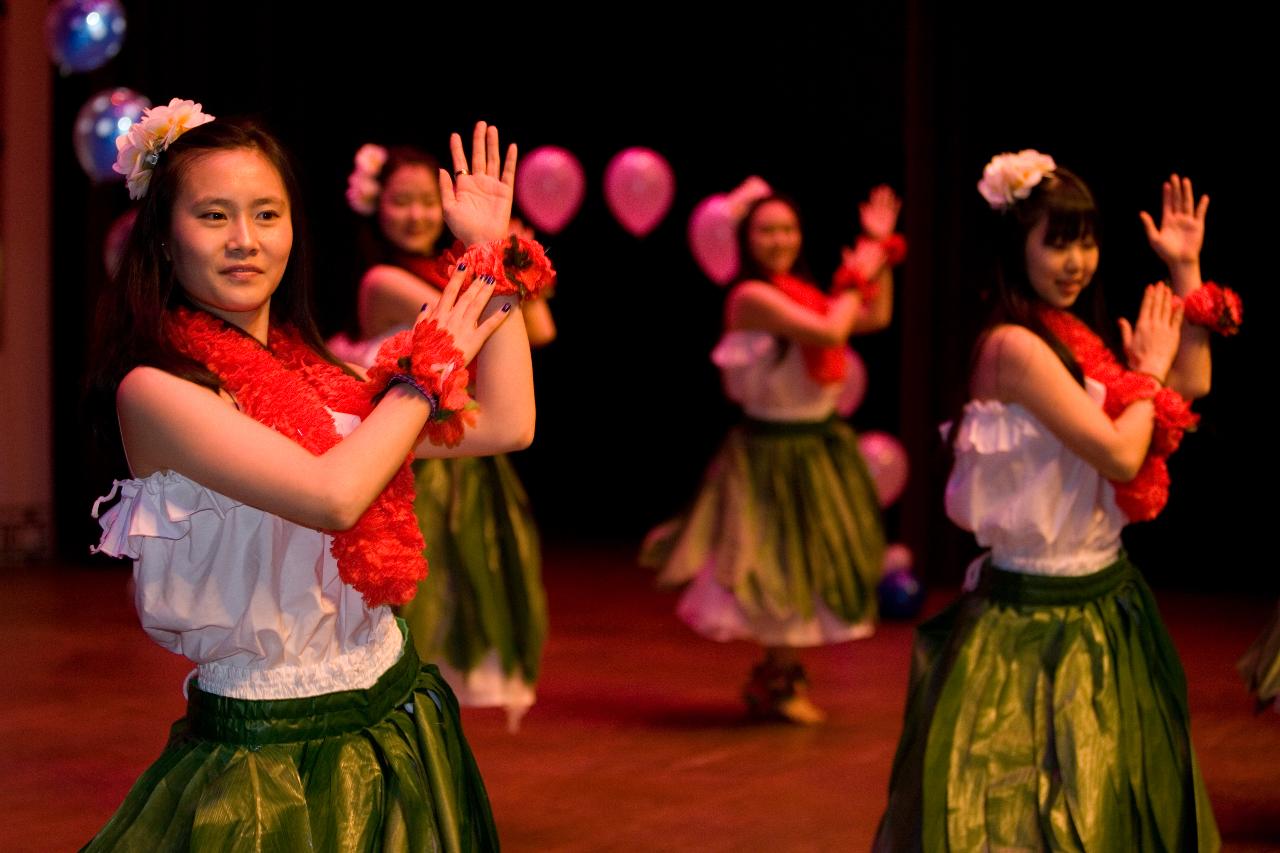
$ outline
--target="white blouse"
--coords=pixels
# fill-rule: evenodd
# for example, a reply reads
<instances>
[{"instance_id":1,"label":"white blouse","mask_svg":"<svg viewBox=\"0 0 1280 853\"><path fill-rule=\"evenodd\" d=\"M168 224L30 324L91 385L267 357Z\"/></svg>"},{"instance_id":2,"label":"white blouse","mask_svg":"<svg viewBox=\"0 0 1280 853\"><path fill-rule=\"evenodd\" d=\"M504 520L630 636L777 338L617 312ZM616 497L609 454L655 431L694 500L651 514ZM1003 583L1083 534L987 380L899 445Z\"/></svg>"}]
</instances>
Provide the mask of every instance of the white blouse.
<instances>
[{"instance_id":1,"label":"white blouse","mask_svg":"<svg viewBox=\"0 0 1280 853\"><path fill-rule=\"evenodd\" d=\"M747 415L760 420L787 422L824 420L835 411L843 389L841 383L819 384L808 375L800 345L790 344L779 359L780 342L774 335L760 331L737 330L728 332L723 336L711 356L713 362L720 368L726 396L740 405Z\"/></svg>"},{"instance_id":2,"label":"white blouse","mask_svg":"<svg viewBox=\"0 0 1280 853\"><path fill-rule=\"evenodd\" d=\"M945 502L948 516L958 525L974 533L980 545L990 549L993 563L1001 568L1035 574L1067 576L1089 574L1115 561L1120 549L1120 533L1128 518L1116 504L1113 486L1100 472L1069 450L1027 410L1018 404L976 400L967 403L954 441L955 461L947 485ZM1105 397L1105 385L1086 378L1087 391L1100 406Z\"/></svg>"},{"instance_id":3,"label":"white blouse","mask_svg":"<svg viewBox=\"0 0 1280 853\"><path fill-rule=\"evenodd\" d=\"M144 478L116 481L111 494L94 503L94 513L119 492L119 501L101 516L102 537L97 551L134 560L135 602L144 630L162 647L193 660L201 691L242 699L295 698L369 687L399 658L404 640L389 606L367 607L360 594L342 582L330 549L332 537L223 496L173 471L161 471ZM360 421L356 416L332 412L339 433L346 436Z\"/></svg>"}]
</instances>

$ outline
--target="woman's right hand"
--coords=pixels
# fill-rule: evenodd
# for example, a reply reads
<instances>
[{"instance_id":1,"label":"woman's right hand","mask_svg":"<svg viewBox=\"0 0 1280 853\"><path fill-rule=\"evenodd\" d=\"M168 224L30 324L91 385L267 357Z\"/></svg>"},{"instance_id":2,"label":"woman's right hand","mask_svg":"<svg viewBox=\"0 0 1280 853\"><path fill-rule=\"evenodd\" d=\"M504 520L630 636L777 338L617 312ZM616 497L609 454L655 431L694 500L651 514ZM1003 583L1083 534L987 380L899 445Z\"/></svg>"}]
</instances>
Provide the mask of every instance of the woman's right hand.
<instances>
[{"instance_id":1,"label":"woman's right hand","mask_svg":"<svg viewBox=\"0 0 1280 853\"><path fill-rule=\"evenodd\" d=\"M480 317L493 294L496 282L492 280L481 281L463 290L464 285L472 283L473 275L470 270L455 270L437 302L422 311L417 322L434 321L439 328L451 335L455 347L462 352L465 363L469 364L488 339L508 317L514 300L509 300L481 322Z\"/></svg>"},{"instance_id":2,"label":"woman's right hand","mask_svg":"<svg viewBox=\"0 0 1280 853\"><path fill-rule=\"evenodd\" d=\"M1179 346L1183 313L1182 304L1163 281L1146 287L1136 326L1121 317L1119 324L1124 348L1130 369L1153 376L1162 383L1166 380Z\"/></svg>"}]
</instances>

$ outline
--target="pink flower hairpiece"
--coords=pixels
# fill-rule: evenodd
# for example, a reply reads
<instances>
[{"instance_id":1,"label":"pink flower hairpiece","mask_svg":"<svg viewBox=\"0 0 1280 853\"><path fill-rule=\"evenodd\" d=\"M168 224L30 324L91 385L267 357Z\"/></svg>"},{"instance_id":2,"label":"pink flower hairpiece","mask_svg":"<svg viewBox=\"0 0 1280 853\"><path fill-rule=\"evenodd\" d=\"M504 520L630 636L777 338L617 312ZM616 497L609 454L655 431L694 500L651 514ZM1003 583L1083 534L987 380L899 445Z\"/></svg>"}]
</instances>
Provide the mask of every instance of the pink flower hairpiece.
<instances>
[{"instance_id":1,"label":"pink flower hairpiece","mask_svg":"<svg viewBox=\"0 0 1280 853\"><path fill-rule=\"evenodd\" d=\"M202 112L202 105L193 101L174 98L167 105L148 108L140 120L134 123L127 132L116 138L117 158L112 170L126 176L126 183L131 199L139 199L146 195L152 173L160 155L180 136L188 130L214 120L214 116Z\"/></svg>"},{"instance_id":2,"label":"pink flower hairpiece","mask_svg":"<svg viewBox=\"0 0 1280 853\"><path fill-rule=\"evenodd\" d=\"M349 205L353 211L364 216L370 216L376 211L378 197L381 191L381 186L377 179L387 159L387 150L381 146L370 143L361 146L354 158L355 166L348 178L346 197Z\"/></svg>"},{"instance_id":3,"label":"pink flower hairpiece","mask_svg":"<svg viewBox=\"0 0 1280 853\"><path fill-rule=\"evenodd\" d=\"M1030 148L1016 153L1003 153L993 157L984 169L983 176L977 185L978 190L992 208L999 211L1006 210L1019 200L1026 199L1045 176L1055 170L1056 165L1052 157Z\"/></svg>"}]
</instances>

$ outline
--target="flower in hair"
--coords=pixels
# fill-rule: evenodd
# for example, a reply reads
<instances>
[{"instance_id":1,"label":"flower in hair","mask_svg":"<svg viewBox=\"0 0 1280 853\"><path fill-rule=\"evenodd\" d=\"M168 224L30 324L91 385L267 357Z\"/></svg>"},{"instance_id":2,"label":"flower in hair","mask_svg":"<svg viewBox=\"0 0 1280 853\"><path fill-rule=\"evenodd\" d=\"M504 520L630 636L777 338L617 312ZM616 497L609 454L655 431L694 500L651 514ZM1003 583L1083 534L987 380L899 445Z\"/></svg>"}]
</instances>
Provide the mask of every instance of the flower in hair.
<instances>
[{"instance_id":1,"label":"flower in hair","mask_svg":"<svg viewBox=\"0 0 1280 853\"><path fill-rule=\"evenodd\" d=\"M214 120L214 116L202 112L202 105L193 101L174 98L168 104L147 109L140 120L132 125L127 133L116 137L117 159L112 169L125 177L131 200L142 198L148 191L151 174L160 156L177 138L190 129Z\"/></svg>"},{"instance_id":2,"label":"flower in hair","mask_svg":"<svg viewBox=\"0 0 1280 853\"><path fill-rule=\"evenodd\" d=\"M1046 175L1055 170L1056 164L1052 158L1033 149L1025 149L1017 153L1003 153L993 157L984 169L983 177L977 184L978 190L994 210L1006 210L1018 201L1027 198L1035 186L1039 184Z\"/></svg>"},{"instance_id":3,"label":"flower in hair","mask_svg":"<svg viewBox=\"0 0 1280 853\"><path fill-rule=\"evenodd\" d=\"M382 188L377 179L387 159L387 150L381 146L371 143L361 146L354 158L355 166L348 179L346 197L352 210L361 215L366 216L372 215L377 209L377 200Z\"/></svg>"}]
</instances>

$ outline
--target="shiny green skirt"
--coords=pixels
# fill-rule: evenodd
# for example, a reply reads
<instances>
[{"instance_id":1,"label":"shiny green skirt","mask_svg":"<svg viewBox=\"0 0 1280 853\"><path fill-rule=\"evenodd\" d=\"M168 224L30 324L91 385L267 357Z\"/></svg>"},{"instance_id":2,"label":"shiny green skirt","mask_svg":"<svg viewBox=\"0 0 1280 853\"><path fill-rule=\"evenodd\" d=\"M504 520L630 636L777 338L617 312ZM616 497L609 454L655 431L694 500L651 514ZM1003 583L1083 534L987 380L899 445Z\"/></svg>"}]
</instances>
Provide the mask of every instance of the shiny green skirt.
<instances>
[{"instance_id":1,"label":"shiny green skirt","mask_svg":"<svg viewBox=\"0 0 1280 853\"><path fill-rule=\"evenodd\" d=\"M487 662L495 659L503 677L527 685L529 694L537 678L548 629L546 597L541 578L540 542L526 494L506 456L423 460L414 463L416 483L415 511L425 540L429 571L414 599L399 610L409 625L420 656L465 677ZM452 684L464 704L472 704L463 684ZM477 704L508 704L505 700Z\"/></svg>"},{"instance_id":2,"label":"shiny green skirt","mask_svg":"<svg viewBox=\"0 0 1280 853\"><path fill-rule=\"evenodd\" d=\"M670 586L693 581L681 604L681 615L691 626L714 639L753 638L767 645L818 645L869 633L876 616L876 586L881 576L885 544L877 494L852 428L835 417L819 422L778 423L748 420L732 430L710 466L698 495L687 514L654 530L647 539L639 561L660 570L659 583ZM706 610L733 606L732 625Z\"/></svg>"},{"instance_id":3,"label":"shiny green skirt","mask_svg":"<svg viewBox=\"0 0 1280 853\"><path fill-rule=\"evenodd\" d=\"M187 715L173 726L167 746L157 761L139 778L114 816L84 850L91 851L458 851L498 850L498 840L483 782L462 733L456 700L434 666L421 666L410 642L402 656L372 687L299 699L250 701L217 696L190 684Z\"/></svg>"},{"instance_id":4,"label":"shiny green skirt","mask_svg":"<svg viewBox=\"0 0 1280 853\"><path fill-rule=\"evenodd\" d=\"M1238 669L1258 703L1259 710L1275 704L1280 695L1280 607L1278 607L1261 634L1238 663Z\"/></svg>"},{"instance_id":5,"label":"shiny green skirt","mask_svg":"<svg viewBox=\"0 0 1280 853\"><path fill-rule=\"evenodd\" d=\"M985 566L978 588L918 628L903 731L892 772L888 808L881 822L875 849L896 851L1005 850L1172 851L1219 849L1219 837L1191 743L1185 676L1147 585L1124 556L1093 575L1063 578L1028 575Z\"/></svg>"}]
</instances>

